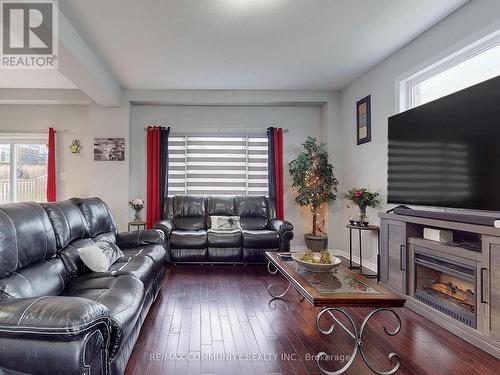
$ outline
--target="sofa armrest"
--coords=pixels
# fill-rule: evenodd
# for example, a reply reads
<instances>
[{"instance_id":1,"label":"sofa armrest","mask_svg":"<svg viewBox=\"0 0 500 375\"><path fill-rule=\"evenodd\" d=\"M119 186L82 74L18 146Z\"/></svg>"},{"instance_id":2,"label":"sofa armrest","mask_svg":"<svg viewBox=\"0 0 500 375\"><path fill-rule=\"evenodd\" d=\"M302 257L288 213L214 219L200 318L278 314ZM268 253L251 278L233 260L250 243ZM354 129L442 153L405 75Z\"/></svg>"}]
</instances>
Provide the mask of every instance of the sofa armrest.
<instances>
[{"instance_id":1,"label":"sofa armrest","mask_svg":"<svg viewBox=\"0 0 500 375\"><path fill-rule=\"evenodd\" d=\"M0 369L6 369L21 373L46 374L64 373L71 374L96 373L106 373L110 330L109 309L102 304L82 298L72 297L40 297L36 298L8 299L0 300Z\"/></svg>"},{"instance_id":2,"label":"sofa armrest","mask_svg":"<svg viewBox=\"0 0 500 375\"><path fill-rule=\"evenodd\" d=\"M293 231L294 227L290 222L283 220L279 220L275 219L270 221L268 225L268 229L278 232L279 238L279 251L286 252L290 251L290 241L293 239L294 235Z\"/></svg>"},{"instance_id":3,"label":"sofa armrest","mask_svg":"<svg viewBox=\"0 0 500 375\"><path fill-rule=\"evenodd\" d=\"M172 232L175 228L175 225L174 225L172 220L160 220L154 225L154 229L158 229L162 231L165 235L167 242Z\"/></svg>"},{"instance_id":4,"label":"sofa armrest","mask_svg":"<svg viewBox=\"0 0 500 375\"><path fill-rule=\"evenodd\" d=\"M10 299L5 299L0 301L0 336L13 334L18 335L27 335L46 336L52 338L59 337L68 338L81 335L100 323L109 324L109 312L107 307L97 302L77 297L48 297Z\"/></svg>"},{"instance_id":5,"label":"sofa armrest","mask_svg":"<svg viewBox=\"0 0 500 375\"><path fill-rule=\"evenodd\" d=\"M117 242L117 246L121 248L128 248L145 245L154 244L161 245L165 248L165 237L164 233L160 230L154 229L148 230L141 230L130 232L119 233L116 237Z\"/></svg>"},{"instance_id":6,"label":"sofa armrest","mask_svg":"<svg viewBox=\"0 0 500 375\"><path fill-rule=\"evenodd\" d=\"M279 220L275 219L270 221L268 226L270 230L273 230L279 233L280 237L284 232L290 231L293 232L294 227L290 222L283 220Z\"/></svg>"}]
</instances>

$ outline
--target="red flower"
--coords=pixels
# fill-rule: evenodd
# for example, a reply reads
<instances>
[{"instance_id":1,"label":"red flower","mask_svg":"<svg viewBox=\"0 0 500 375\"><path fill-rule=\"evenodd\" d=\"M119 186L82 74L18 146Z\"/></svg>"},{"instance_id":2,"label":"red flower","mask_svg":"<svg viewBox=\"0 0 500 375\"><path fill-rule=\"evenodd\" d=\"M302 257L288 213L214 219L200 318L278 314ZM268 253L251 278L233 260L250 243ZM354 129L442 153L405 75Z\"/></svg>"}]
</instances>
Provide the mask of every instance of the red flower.
<instances>
[{"instance_id":1,"label":"red flower","mask_svg":"<svg viewBox=\"0 0 500 375\"><path fill-rule=\"evenodd\" d=\"M361 191L356 191L354 194L354 196L358 198L362 196L363 192Z\"/></svg>"}]
</instances>

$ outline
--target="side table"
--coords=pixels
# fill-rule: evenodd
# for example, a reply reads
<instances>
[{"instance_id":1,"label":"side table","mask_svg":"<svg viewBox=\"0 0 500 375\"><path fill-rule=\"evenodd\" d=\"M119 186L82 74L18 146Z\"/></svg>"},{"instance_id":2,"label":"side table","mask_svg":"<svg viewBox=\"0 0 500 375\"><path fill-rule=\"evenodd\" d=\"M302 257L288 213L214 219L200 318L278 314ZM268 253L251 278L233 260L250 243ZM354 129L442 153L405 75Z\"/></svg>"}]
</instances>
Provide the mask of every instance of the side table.
<instances>
[{"instance_id":1,"label":"side table","mask_svg":"<svg viewBox=\"0 0 500 375\"><path fill-rule=\"evenodd\" d=\"M370 278L370 277L377 278L377 281L380 281L380 276L379 272L380 266L380 228L375 225L360 226L356 225L348 224L346 226L349 230L350 241L349 244L350 247L349 252L349 269L359 269L361 275ZM362 270L363 265L362 264L363 259L362 254L362 231L367 231L371 232L375 231L377 235L377 272L375 275L371 274L363 274ZM353 230L358 230L359 238L359 257L360 259L359 266L352 266L353 241L352 234Z\"/></svg>"},{"instance_id":2,"label":"side table","mask_svg":"<svg viewBox=\"0 0 500 375\"><path fill-rule=\"evenodd\" d=\"M146 229L146 225L147 223L143 221L133 221L128 223L128 231L130 232L132 227L136 227L139 231L141 228L145 230Z\"/></svg>"}]
</instances>

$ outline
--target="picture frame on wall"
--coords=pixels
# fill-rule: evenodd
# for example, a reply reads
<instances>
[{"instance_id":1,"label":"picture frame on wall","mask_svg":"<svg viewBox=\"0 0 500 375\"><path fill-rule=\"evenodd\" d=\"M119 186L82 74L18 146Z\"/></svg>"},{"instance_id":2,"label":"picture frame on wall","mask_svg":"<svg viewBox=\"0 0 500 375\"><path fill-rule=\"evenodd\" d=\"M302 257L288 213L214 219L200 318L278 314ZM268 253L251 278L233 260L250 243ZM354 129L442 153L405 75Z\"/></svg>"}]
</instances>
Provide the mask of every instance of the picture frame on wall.
<instances>
[{"instance_id":1,"label":"picture frame on wall","mask_svg":"<svg viewBox=\"0 0 500 375\"><path fill-rule=\"evenodd\" d=\"M364 98L356 102L356 126L357 142L357 146L371 141L371 95L369 95Z\"/></svg>"},{"instance_id":2,"label":"picture frame on wall","mask_svg":"<svg viewBox=\"0 0 500 375\"><path fill-rule=\"evenodd\" d=\"M94 161L125 161L125 138L94 138Z\"/></svg>"}]
</instances>

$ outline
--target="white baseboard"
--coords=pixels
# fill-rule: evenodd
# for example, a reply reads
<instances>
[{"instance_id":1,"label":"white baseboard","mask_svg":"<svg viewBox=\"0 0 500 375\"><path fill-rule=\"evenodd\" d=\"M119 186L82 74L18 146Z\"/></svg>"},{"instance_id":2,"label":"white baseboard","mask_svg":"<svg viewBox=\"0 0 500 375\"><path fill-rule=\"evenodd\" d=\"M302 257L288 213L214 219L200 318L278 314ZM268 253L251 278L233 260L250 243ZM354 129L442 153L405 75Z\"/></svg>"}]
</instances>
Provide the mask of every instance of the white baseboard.
<instances>
[{"instance_id":1,"label":"white baseboard","mask_svg":"<svg viewBox=\"0 0 500 375\"><path fill-rule=\"evenodd\" d=\"M376 272L377 268L376 264L365 259L363 259L363 267L365 267L374 272ZM345 258L349 259L349 252L347 251L337 249L333 249L334 253ZM308 249L307 248L306 246L292 246L291 249L292 252L300 251L304 251ZM359 256L357 256L353 254L353 262L359 263Z\"/></svg>"}]
</instances>

